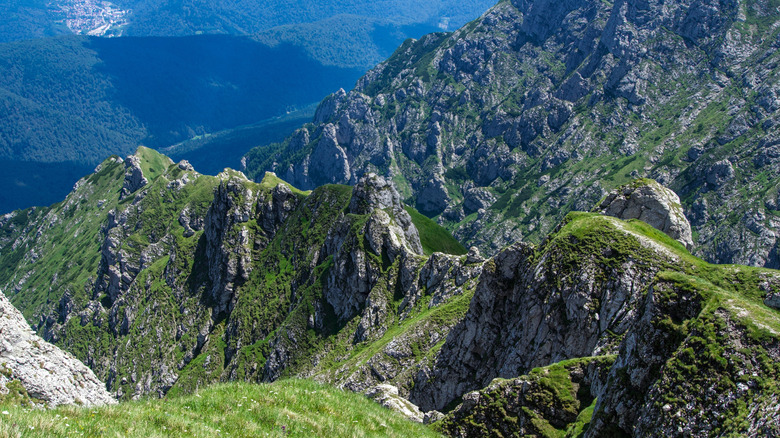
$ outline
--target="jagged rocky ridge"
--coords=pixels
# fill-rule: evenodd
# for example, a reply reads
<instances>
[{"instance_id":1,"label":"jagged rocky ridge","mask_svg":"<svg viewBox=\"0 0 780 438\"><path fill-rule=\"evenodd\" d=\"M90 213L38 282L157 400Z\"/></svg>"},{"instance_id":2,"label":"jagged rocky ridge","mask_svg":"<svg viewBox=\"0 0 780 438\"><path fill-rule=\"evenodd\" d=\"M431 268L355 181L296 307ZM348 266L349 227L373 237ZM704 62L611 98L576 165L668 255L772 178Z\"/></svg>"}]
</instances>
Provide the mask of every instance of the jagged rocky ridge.
<instances>
[{"instance_id":1,"label":"jagged rocky ridge","mask_svg":"<svg viewBox=\"0 0 780 438\"><path fill-rule=\"evenodd\" d=\"M762 305L762 298L780 286L778 271L706 264L686 253L683 246L638 221L625 222L598 214L572 213L540 247L520 245L504 250L491 260L496 264L485 268L467 315L450 333L434 367L421 370L410 398L424 410L451 406L462 393L463 404L444 420L443 429L456 436L472 432L491 433L512 428L519 433L540 433L547 428L571 433L589 422L585 436L708 436L728 434L771 436L778 433L777 375L780 349L777 311ZM557 389L528 387L528 376L496 390L496 382L477 394L467 392L487 385L496 377L513 379L522 374L539 375L537 368L566 359L614 355L614 365L586 378L584 394L582 376L557 383Z\"/></svg>"},{"instance_id":2,"label":"jagged rocky ridge","mask_svg":"<svg viewBox=\"0 0 780 438\"><path fill-rule=\"evenodd\" d=\"M426 254L421 243L434 224L418 222L402 207L400 195L388 181L372 173L361 178L355 188L330 184L305 193L268 173L259 184L230 169L215 177L197 174L185 161L177 164L144 147L131 160L110 159L78 183L65 202L49 207L16 212L1 219L0 283L41 334L84 360L116 395L124 399L189 391L221 380L273 380L286 376L311 377L369 394L432 421L463 401L442 423L442 430L499 430L524 424L566 432L588 424L587 436L669 434L777 433L780 317L772 304L780 289L780 274L770 269L710 265L690 255L681 243L638 220L625 221L596 213L570 213L541 244L515 243L485 261L474 249L468 255ZM520 383L503 389L503 409L494 409L491 396L471 393L500 378L529 382L562 360L588 364L592 356L609 363L581 375L567 374L574 396ZM648 208L665 195L646 196ZM628 186L638 190L653 183L642 181ZM419 415L401 396L420 407Z\"/></svg>"},{"instance_id":3,"label":"jagged rocky ridge","mask_svg":"<svg viewBox=\"0 0 780 438\"><path fill-rule=\"evenodd\" d=\"M376 175L368 175L355 187L327 186L303 193L270 174L259 184L251 182L239 172L227 170L215 177L198 174L186 161L177 164L147 148L124 160L114 157L101 164L94 174L79 181L65 201L50 208L36 208L4 216L2 283L12 291L11 298L45 337L84 359L120 399L190 390L220 380L274 380L287 375L316 376L364 391L381 382L409 385L415 365L433 359L427 352L442 340L454 323L464 314L481 268L478 258L443 254L425 256L418 231L392 185Z\"/></svg>"},{"instance_id":4,"label":"jagged rocky ridge","mask_svg":"<svg viewBox=\"0 0 780 438\"><path fill-rule=\"evenodd\" d=\"M96 406L117 403L106 390L104 385L90 369L73 356L50 344L33 333L24 317L8 300L0 291L0 400L7 398L53 407L64 404L76 404L84 406Z\"/></svg>"},{"instance_id":5,"label":"jagged rocky ridge","mask_svg":"<svg viewBox=\"0 0 780 438\"><path fill-rule=\"evenodd\" d=\"M778 210L780 122L780 11L776 2L749 0L720 1L568 0L504 0L483 16L453 34L434 34L404 44L391 58L364 76L350 93L340 91L323 100L313 120L281 144L256 149L247 155L246 170L250 177L271 170L303 189L330 182L353 183L369 170L392 178L407 201L449 228L465 244L478 246L490 255L516 240L540 242L570 210L588 210L612 189L638 177L651 177L676 191L693 226L694 253L711 262L780 267Z\"/></svg>"}]
</instances>

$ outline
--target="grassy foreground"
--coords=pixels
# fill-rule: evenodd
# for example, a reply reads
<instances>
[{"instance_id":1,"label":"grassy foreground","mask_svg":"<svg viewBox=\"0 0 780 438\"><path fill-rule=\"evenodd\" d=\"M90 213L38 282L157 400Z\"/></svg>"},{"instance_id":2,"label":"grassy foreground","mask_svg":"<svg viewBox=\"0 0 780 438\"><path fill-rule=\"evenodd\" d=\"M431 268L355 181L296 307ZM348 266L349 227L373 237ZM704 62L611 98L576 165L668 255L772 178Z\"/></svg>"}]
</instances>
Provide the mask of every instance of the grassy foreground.
<instances>
[{"instance_id":1,"label":"grassy foreground","mask_svg":"<svg viewBox=\"0 0 780 438\"><path fill-rule=\"evenodd\" d=\"M61 407L50 410L23 408L17 404L0 403L0 437L41 437L64 436L107 437L255 437L278 436L319 437L368 437L372 436L409 437L440 436L419 423L414 423L358 394L306 380L285 380L269 384L230 383L212 386L194 395L123 403L115 406L97 408Z\"/></svg>"}]
</instances>

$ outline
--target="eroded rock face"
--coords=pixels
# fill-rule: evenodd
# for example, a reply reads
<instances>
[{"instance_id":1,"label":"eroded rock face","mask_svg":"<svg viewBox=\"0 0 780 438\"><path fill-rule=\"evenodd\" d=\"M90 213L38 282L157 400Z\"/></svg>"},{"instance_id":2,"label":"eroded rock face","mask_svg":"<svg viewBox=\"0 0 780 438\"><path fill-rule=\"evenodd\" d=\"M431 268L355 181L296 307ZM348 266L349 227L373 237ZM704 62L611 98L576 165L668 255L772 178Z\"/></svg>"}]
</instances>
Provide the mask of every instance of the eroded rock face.
<instances>
[{"instance_id":1,"label":"eroded rock face","mask_svg":"<svg viewBox=\"0 0 780 438\"><path fill-rule=\"evenodd\" d=\"M242 182L248 181L241 175L232 176L228 172L221 176L221 182L214 194L214 199L205 220L206 252L209 269L209 276L212 286L209 294L215 305L215 312L220 315L230 311L235 303L235 296L234 292L236 285L248 280L251 270L251 248L248 229L240 225L247 223L254 215L255 193Z\"/></svg>"},{"instance_id":2,"label":"eroded rock face","mask_svg":"<svg viewBox=\"0 0 780 438\"><path fill-rule=\"evenodd\" d=\"M361 179L354 189L348 209L349 213L356 215L369 215L362 229L364 238L355 235L352 230L353 223L351 218L342 218L329 233L320 255L322 261L332 256L333 266L328 277L325 295L340 321L346 321L364 309L379 308L385 307L384 299L378 296L374 298L372 307L369 294L381 276L381 268L370 260L369 252L387 258L391 264L398 257L412 257L423 253L418 233L409 215L404 209L398 193L393 186L384 179L375 174L369 173Z\"/></svg>"},{"instance_id":3,"label":"eroded rock face","mask_svg":"<svg viewBox=\"0 0 780 438\"><path fill-rule=\"evenodd\" d=\"M390 246L404 245L411 252L418 255L422 255L423 251L417 230L412 223L411 217L405 210L399 194L393 185L385 179L373 173L369 173L362 178L353 190L353 195L349 208L352 213L357 214L375 213L378 209L388 214L387 218L381 215L376 217L378 221L388 228L390 232L389 236L391 240L395 235L397 242L392 242ZM371 233L369 239L372 247L377 253L381 253L378 234L384 234L382 228L380 233Z\"/></svg>"},{"instance_id":4,"label":"eroded rock face","mask_svg":"<svg viewBox=\"0 0 780 438\"><path fill-rule=\"evenodd\" d=\"M5 386L9 381L18 380L32 398L39 400L51 407L66 404L76 404L84 406L95 406L117 403L106 390L104 383L97 379L93 372L77 359L34 334L20 312L14 308L4 294L0 292L0 394L6 391Z\"/></svg>"},{"instance_id":5,"label":"eroded rock face","mask_svg":"<svg viewBox=\"0 0 780 438\"><path fill-rule=\"evenodd\" d=\"M140 158L134 155L130 155L125 161L125 180L120 195L120 199L123 199L147 184L148 182L142 171Z\"/></svg>"},{"instance_id":6,"label":"eroded rock face","mask_svg":"<svg viewBox=\"0 0 780 438\"><path fill-rule=\"evenodd\" d=\"M423 410L441 409L460 395L485 386L496 377L511 378L521 375L534 368L569 358L602 355L616 352L620 337L633 326L643 292L660 267L643 261L643 257L665 259L674 256L648 241L630 250L610 249L608 255L614 262L608 266L599 262L604 255L575 249L566 242L575 243L577 239L571 236L564 240L556 240L543 247L543 252L529 244L519 243L506 249L485 263L473 298L466 316L449 334L436 362L432 367L419 372L409 398ZM621 225L618 219L599 217L609 224L604 230ZM616 232L615 238L619 239L622 232Z\"/></svg>"},{"instance_id":7,"label":"eroded rock face","mask_svg":"<svg viewBox=\"0 0 780 438\"><path fill-rule=\"evenodd\" d=\"M683 244L690 251L693 247L691 226L684 214L680 199L674 192L652 180L646 179L641 179L620 187L611 192L594 210L606 215L616 217L624 220L633 219L638 219L645 222Z\"/></svg>"},{"instance_id":8,"label":"eroded rock face","mask_svg":"<svg viewBox=\"0 0 780 438\"><path fill-rule=\"evenodd\" d=\"M594 0L503 0L472 24L449 35L431 34L403 45L393 57L366 74L350 92L341 90L323 101L312 123L288 139L277 160L262 160L270 169L246 169L250 173L274 170L304 190L328 182L354 183L358 176L373 171L400 183L422 213L440 218L466 246L476 245L488 256L519 240L540 242L570 210L588 210L627 176L653 178L679 194L698 238L693 253L713 263L735 263L771 267L780 266L777 248L780 224L777 206L777 183L780 179L780 116L778 112L780 45L775 33L780 17L771 1L626 0L610 2ZM718 127L707 121L717 112ZM734 97L732 89L751 91ZM766 202L744 202L766 197ZM688 235L679 236L688 245Z\"/></svg>"},{"instance_id":9,"label":"eroded rock face","mask_svg":"<svg viewBox=\"0 0 780 438\"><path fill-rule=\"evenodd\" d=\"M451 437L500 436L542 436L546 425L563 431L576 421L579 413L594 401L607 379L608 371L615 359L610 356L585 358L541 368L530 374L507 380L498 379L485 388L464 394L462 403L440 420L439 428Z\"/></svg>"},{"instance_id":10,"label":"eroded rock face","mask_svg":"<svg viewBox=\"0 0 780 438\"><path fill-rule=\"evenodd\" d=\"M695 286L681 287L673 278L661 278L652 285L639 311L636 325L622 343L614 365L610 370L595 407L596 414L585 436L596 437L623 434L630 436L714 436L724 425L723 419L738 411L740 403L749 406L740 424L731 426L740 436L776 436L780 431L780 410L776 393L770 393L758 382L767 376L767 366L758 364L757 351L761 351L769 365L780 360L776 339L764 341L751 337L729 311L722 309L713 311L706 323L695 319L705 305L706 299ZM742 375L744 367L751 368L751 375L742 382L723 385L720 381L724 375ZM708 360L706 345L718 345L719 362ZM686 320L691 331L689 336L682 336L677 325ZM691 368L684 367L692 362L697 365ZM736 367L729 364L745 364Z\"/></svg>"}]
</instances>

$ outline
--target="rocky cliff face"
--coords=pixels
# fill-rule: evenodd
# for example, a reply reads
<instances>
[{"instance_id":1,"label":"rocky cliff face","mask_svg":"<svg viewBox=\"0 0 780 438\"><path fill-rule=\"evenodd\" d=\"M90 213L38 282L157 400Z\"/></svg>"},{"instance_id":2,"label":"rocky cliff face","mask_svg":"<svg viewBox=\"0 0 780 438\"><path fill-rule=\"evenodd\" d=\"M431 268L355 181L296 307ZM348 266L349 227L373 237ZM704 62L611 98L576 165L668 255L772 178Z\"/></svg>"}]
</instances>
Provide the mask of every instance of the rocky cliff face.
<instances>
[{"instance_id":1,"label":"rocky cliff face","mask_svg":"<svg viewBox=\"0 0 780 438\"><path fill-rule=\"evenodd\" d=\"M624 220L598 213L571 213L540 244L514 243L486 261L475 247L463 256L430 251L452 237L413 210L405 208L393 183L375 174L365 174L354 187L330 184L304 193L268 172L259 184L228 168L216 177L200 175L185 162L175 164L151 150L141 148L133 159L111 158L78 184L62 204L6 215L0 223L0 283L42 335L84 360L120 399L185 392L223 380L271 381L286 376L312 377L375 396L419 419L432 420L464 401L440 426L451 434L514 430L535 433L589 426L587 434L640 436L660 430L669 434L776 433L779 318L773 304L780 291L780 276L768 269L710 265L690 255L679 241L637 219ZM645 194L646 180L624 187L609 203L631 200L639 211L653 211L666 192L657 187ZM147 183L128 192L122 189L139 168ZM674 209L666 209L667 218L654 224L664 231ZM495 378L507 378L515 383L497 385Z\"/></svg>"},{"instance_id":2,"label":"rocky cliff face","mask_svg":"<svg viewBox=\"0 0 780 438\"><path fill-rule=\"evenodd\" d=\"M495 268L485 270L466 317L451 331L435 364L418 375L410 398L424 410L439 409L462 397L462 403L443 420L439 427L453 435L505 432L549 435L554 430L565 436L709 436L733 433L745 436L771 436L779 432L774 421L780 414L776 401L779 327L777 311L762 305L762 299L780 286L778 271L713 267L687 255L681 245L670 239L660 239L640 222L622 222L604 216L571 216L543 246L507 249L495 257ZM590 359L575 358L607 354L609 366L589 367ZM563 362L550 368L534 369L557 361ZM491 382L496 377L516 380ZM467 391L487 386L475 394Z\"/></svg>"},{"instance_id":3,"label":"rocky cliff face","mask_svg":"<svg viewBox=\"0 0 780 438\"><path fill-rule=\"evenodd\" d=\"M322 102L314 119L282 144L259 148L247 155L246 170L251 177L269 169L304 189L331 182L354 183L365 173L374 172L392 178L407 201L452 230L459 239L490 254L518 240L540 242L570 210L587 210L612 189L638 177L651 177L678 193L696 236L694 252L709 261L779 267L778 250L778 129L780 45L779 13L774 3L746 0L725 2L659 1L511 1L502 1L488 13L453 34L436 34L405 43L390 59L367 74L353 91L335 93Z\"/></svg>"},{"instance_id":4,"label":"rocky cliff face","mask_svg":"<svg viewBox=\"0 0 780 438\"><path fill-rule=\"evenodd\" d=\"M46 406L53 407L64 404L76 404L84 406L94 406L117 403L106 390L104 383L97 379L93 372L76 358L45 341L33 333L24 317L8 300L0 291L0 398L14 391Z\"/></svg>"},{"instance_id":5,"label":"rocky cliff face","mask_svg":"<svg viewBox=\"0 0 780 438\"><path fill-rule=\"evenodd\" d=\"M620 340L634 323L637 307L648 284L663 265L653 260L679 259L666 248L623 227L623 222L599 216L577 220L568 228L565 224L556 237L538 248L528 244L519 244L504 250L490 261L481 277L467 315L450 333L434 367L418 374L411 400L425 410L442 409L461 394L485 386L496 377L511 378L525 373L534 368L567 359L615 353ZM594 250L599 241L605 243L604 251Z\"/></svg>"},{"instance_id":6,"label":"rocky cliff face","mask_svg":"<svg viewBox=\"0 0 780 438\"><path fill-rule=\"evenodd\" d=\"M361 391L398 378L401 388L409 387L414 366L432 359L424 353L437 344L464 312L482 265L476 260L440 254L430 258L424 254L420 234L394 187L380 176L367 175L354 187L330 186L303 193L269 173L260 184L249 181L242 173L227 169L215 177L200 175L186 162L176 164L144 147L126 160L112 158L78 183L66 201L51 208L21 212L5 218L7 244L1 252L10 267L2 273L5 284L14 290L13 297L45 337L72 351L92 367L117 397L133 398L150 393L162 395L170 391L189 391L208 383L227 379L272 380L290 374L319 375ZM365 349L370 343L377 348L370 355Z\"/></svg>"}]
</instances>

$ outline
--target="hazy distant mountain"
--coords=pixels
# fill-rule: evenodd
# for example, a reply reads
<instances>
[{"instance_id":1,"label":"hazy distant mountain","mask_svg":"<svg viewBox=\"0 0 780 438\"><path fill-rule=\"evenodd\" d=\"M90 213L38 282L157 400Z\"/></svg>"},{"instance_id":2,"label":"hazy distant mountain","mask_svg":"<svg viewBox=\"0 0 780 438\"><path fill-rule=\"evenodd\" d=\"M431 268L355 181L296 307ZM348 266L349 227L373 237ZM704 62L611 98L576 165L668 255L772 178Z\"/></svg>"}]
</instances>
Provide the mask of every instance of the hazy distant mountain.
<instances>
[{"instance_id":1,"label":"hazy distant mountain","mask_svg":"<svg viewBox=\"0 0 780 438\"><path fill-rule=\"evenodd\" d=\"M168 151L173 157L190 159L208 170L239 166L238 159L250 147L281 139L292 129L295 118L311 117L311 110L298 112L339 88L351 89L359 75L389 56L405 39L445 28L454 28L477 16L493 4L493 0L458 2L452 0L371 2L360 0L345 2L213 2L209 3L128 1L60 0L49 2L29 0L0 4L0 42L13 42L0 47L0 185L15 188L0 195L0 212L33 205L48 204L62 198L78 178L87 173L109 153L127 154L140 144L161 147L191 140L196 141ZM123 38L119 41L81 37L52 39L44 37L74 33L94 35L191 36L187 38ZM252 34L251 38L195 34ZM221 133L213 139L202 135ZM223 132L240 127L236 133Z\"/></svg>"},{"instance_id":2,"label":"hazy distant mountain","mask_svg":"<svg viewBox=\"0 0 780 438\"><path fill-rule=\"evenodd\" d=\"M202 1L175 0L161 1L139 0L115 0L111 2L98 0L19 0L0 4L0 42L5 42L68 33L75 33L99 36L184 36L198 34L227 34L240 35L253 34L279 26L316 22L345 14L359 16L368 21L380 19L394 25L422 24L448 30L454 30L495 4L494 0L391 0L377 1L355 0L338 1L278 0L251 1L247 0L231 1L222 0Z\"/></svg>"},{"instance_id":3,"label":"hazy distant mountain","mask_svg":"<svg viewBox=\"0 0 780 438\"><path fill-rule=\"evenodd\" d=\"M283 44L273 47L247 37L213 35L177 38L100 38L77 36L31 40L0 45L0 176L0 183L7 187L0 199L0 212L36 204L48 204L63 198L79 177L87 173L104 157L111 154L129 154L140 144L162 147L208 133L255 123L305 107L333 90L354 84L362 69L326 66L312 58L301 48ZM240 151L231 155L235 162L225 162L220 166L239 166ZM259 142L277 138L267 133Z\"/></svg>"}]
</instances>

